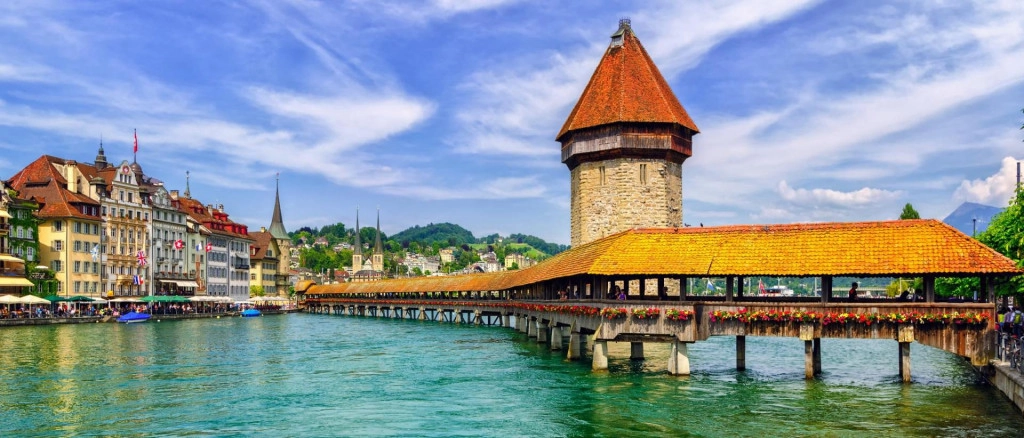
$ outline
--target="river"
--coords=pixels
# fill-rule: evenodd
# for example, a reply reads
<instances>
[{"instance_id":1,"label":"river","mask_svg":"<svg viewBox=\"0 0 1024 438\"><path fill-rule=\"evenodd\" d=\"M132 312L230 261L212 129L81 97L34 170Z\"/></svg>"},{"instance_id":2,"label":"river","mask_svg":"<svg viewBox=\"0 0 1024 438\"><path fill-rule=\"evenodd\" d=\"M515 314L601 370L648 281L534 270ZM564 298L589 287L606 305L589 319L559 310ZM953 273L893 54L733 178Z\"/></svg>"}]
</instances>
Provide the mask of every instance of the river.
<instances>
[{"instance_id":1,"label":"river","mask_svg":"<svg viewBox=\"0 0 1024 438\"><path fill-rule=\"evenodd\" d=\"M912 346L913 384L899 384L896 341L822 340L823 376L811 382L803 379L803 343L797 339L751 338L747 340L747 372L735 371L733 338L718 337L690 346L692 376L674 377L663 372L668 352L664 345L647 344L647 361L629 361L629 344L612 345L609 372L592 373L588 360L571 362L509 329L416 321L294 314L260 317L151 322L133 325L95 324L0 328L0 436L186 436L640 436L1012 436L1024 431L1024 419L1001 393L978 378L968 364L951 354L916 344Z\"/></svg>"}]
</instances>

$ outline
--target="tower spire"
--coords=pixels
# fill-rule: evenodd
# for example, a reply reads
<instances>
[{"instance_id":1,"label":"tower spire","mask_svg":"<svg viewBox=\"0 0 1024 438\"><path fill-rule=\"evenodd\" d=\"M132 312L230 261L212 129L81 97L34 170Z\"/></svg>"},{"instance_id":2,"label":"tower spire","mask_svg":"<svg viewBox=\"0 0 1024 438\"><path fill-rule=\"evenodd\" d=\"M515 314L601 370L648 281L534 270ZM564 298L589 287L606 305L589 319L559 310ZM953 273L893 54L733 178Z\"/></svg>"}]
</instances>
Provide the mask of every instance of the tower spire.
<instances>
[{"instance_id":1,"label":"tower spire","mask_svg":"<svg viewBox=\"0 0 1024 438\"><path fill-rule=\"evenodd\" d=\"M277 239L288 239L287 232L283 224L283 222L280 204L279 185L280 175L278 172L276 178L275 199L275 203L270 228L270 232L273 237Z\"/></svg>"},{"instance_id":2,"label":"tower spire","mask_svg":"<svg viewBox=\"0 0 1024 438\"><path fill-rule=\"evenodd\" d=\"M106 159L103 147L103 138L101 133L101 136L99 146L98 153L94 161L94 164L97 169L102 169L107 167L108 163Z\"/></svg>"},{"instance_id":3,"label":"tower spire","mask_svg":"<svg viewBox=\"0 0 1024 438\"><path fill-rule=\"evenodd\" d=\"M360 237L359 214L359 210L357 206L356 216L355 239L354 245L355 243L354 255L362 256L362 246ZM358 270L359 266L353 266L354 270Z\"/></svg>"},{"instance_id":4,"label":"tower spire","mask_svg":"<svg viewBox=\"0 0 1024 438\"><path fill-rule=\"evenodd\" d=\"M383 254L380 226L380 210L378 206L377 213L376 240L375 239L374 254Z\"/></svg>"},{"instance_id":5,"label":"tower spire","mask_svg":"<svg viewBox=\"0 0 1024 438\"><path fill-rule=\"evenodd\" d=\"M190 172L186 170L186 188L184 192L184 196L187 198L191 199L190 190Z\"/></svg>"}]
</instances>

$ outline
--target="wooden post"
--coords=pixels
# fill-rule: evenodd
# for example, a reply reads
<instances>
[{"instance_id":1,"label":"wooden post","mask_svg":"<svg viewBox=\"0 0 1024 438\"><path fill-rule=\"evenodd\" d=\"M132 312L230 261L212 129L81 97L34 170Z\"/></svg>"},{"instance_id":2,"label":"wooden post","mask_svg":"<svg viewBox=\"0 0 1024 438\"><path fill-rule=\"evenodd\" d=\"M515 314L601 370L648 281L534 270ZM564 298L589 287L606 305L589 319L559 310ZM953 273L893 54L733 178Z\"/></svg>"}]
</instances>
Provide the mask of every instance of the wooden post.
<instances>
[{"instance_id":1,"label":"wooden post","mask_svg":"<svg viewBox=\"0 0 1024 438\"><path fill-rule=\"evenodd\" d=\"M728 277L727 275L726 279L726 283L725 302L733 302L733 277Z\"/></svg>"},{"instance_id":2,"label":"wooden post","mask_svg":"<svg viewBox=\"0 0 1024 438\"><path fill-rule=\"evenodd\" d=\"M736 285L737 295L735 296L742 298L744 295L744 277L740 276L736 277L737 287Z\"/></svg>"},{"instance_id":3,"label":"wooden post","mask_svg":"<svg viewBox=\"0 0 1024 438\"><path fill-rule=\"evenodd\" d=\"M819 375L822 373L821 360L821 338L815 337L813 340L813 350L814 372L815 375Z\"/></svg>"},{"instance_id":4,"label":"wooden post","mask_svg":"<svg viewBox=\"0 0 1024 438\"><path fill-rule=\"evenodd\" d=\"M935 293L934 284L935 276L924 276L923 280L926 298L926 302L931 303L935 303Z\"/></svg>"},{"instance_id":5,"label":"wooden post","mask_svg":"<svg viewBox=\"0 0 1024 438\"><path fill-rule=\"evenodd\" d=\"M908 384L911 380L910 361L910 342L899 342L899 370L901 381Z\"/></svg>"},{"instance_id":6,"label":"wooden post","mask_svg":"<svg viewBox=\"0 0 1024 438\"><path fill-rule=\"evenodd\" d=\"M641 300L645 299L646 295L646 278L642 277L641 276L638 280L639 286L639 292L640 298Z\"/></svg>"},{"instance_id":7,"label":"wooden post","mask_svg":"<svg viewBox=\"0 0 1024 438\"><path fill-rule=\"evenodd\" d=\"M679 278L680 284L680 293L679 297L680 301L685 301L686 297L689 293L689 284L688 280L686 276L682 276Z\"/></svg>"},{"instance_id":8,"label":"wooden post","mask_svg":"<svg viewBox=\"0 0 1024 438\"><path fill-rule=\"evenodd\" d=\"M631 342L631 349L630 360L644 360L644 346L643 342Z\"/></svg>"},{"instance_id":9,"label":"wooden post","mask_svg":"<svg viewBox=\"0 0 1024 438\"><path fill-rule=\"evenodd\" d=\"M663 299L667 299L667 293L665 287L665 277L658 277L657 282L657 293L659 300Z\"/></svg>"},{"instance_id":10,"label":"wooden post","mask_svg":"<svg viewBox=\"0 0 1024 438\"><path fill-rule=\"evenodd\" d=\"M804 341L805 351L805 378L809 380L814 378L814 372L813 349L813 341L811 340Z\"/></svg>"},{"instance_id":11,"label":"wooden post","mask_svg":"<svg viewBox=\"0 0 1024 438\"><path fill-rule=\"evenodd\" d=\"M736 367L737 371L745 371L745 335L737 335L736 338Z\"/></svg>"}]
</instances>

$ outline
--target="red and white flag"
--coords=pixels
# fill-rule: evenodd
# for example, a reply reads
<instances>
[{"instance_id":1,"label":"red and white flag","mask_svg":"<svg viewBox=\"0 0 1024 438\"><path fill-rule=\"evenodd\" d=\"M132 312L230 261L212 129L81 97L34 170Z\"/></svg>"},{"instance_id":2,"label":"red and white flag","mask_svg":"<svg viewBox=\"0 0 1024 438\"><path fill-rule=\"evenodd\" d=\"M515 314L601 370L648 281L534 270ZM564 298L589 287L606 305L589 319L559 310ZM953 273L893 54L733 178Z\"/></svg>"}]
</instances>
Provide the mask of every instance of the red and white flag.
<instances>
[{"instance_id":1,"label":"red and white flag","mask_svg":"<svg viewBox=\"0 0 1024 438\"><path fill-rule=\"evenodd\" d=\"M767 294L766 288L765 287L763 281L759 280L759 294L762 295L762 296Z\"/></svg>"},{"instance_id":2,"label":"red and white flag","mask_svg":"<svg viewBox=\"0 0 1024 438\"><path fill-rule=\"evenodd\" d=\"M174 249L179 250L183 249L184 245L183 241L180 239L179 239L174 242Z\"/></svg>"},{"instance_id":3,"label":"red and white flag","mask_svg":"<svg viewBox=\"0 0 1024 438\"><path fill-rule=\"evenodd\" d=\"M206 252L208 252L212 251L213 248L212 243L207 243L206 248L205 247Z\"/></svg>"},{"instance_id":4,"label":"red and white flag","mask_svg":"<svg viewBox=\"0 0 1024 438\"><path fill-rule=\"evenodd\" d=\"M137 131L133 130L134 132L134 142L133 153L137 153L138 149L138 142L137 135Z\"/></svg>"}]
</instances>

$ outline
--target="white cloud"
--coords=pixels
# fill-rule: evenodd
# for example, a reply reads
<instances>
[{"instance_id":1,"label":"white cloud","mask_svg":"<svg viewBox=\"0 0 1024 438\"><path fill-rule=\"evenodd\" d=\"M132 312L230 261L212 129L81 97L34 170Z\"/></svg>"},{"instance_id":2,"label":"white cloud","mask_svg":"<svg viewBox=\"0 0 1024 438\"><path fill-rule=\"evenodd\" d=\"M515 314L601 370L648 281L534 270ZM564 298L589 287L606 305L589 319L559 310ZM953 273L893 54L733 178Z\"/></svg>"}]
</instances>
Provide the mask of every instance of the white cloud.
<instances>
[{"instance_id":1,"label":"white cloud","mask_svg":"<svg viewBox=\"0 0 1024 438\"><path fill-rule=\"evenodd\" d=\"M777 187L780 198L793 203L813 206L820 205L846 207L860 207L877 203L889 201L899 198L903 193L897 191L891 191L865 187L855 191L845 192L828 189L815 188L810 190L806 189L795 189L790 187L787 182L784 180L779 182Z\"/></svg>"},{"instance_id":2,"label":"white cloud","mask_svg":"<svg viewBox=\"0 0 1024 438\"><path fill-rule=\"evenodd\" d=\"M996 173L984 179L963 180L952 196L956 200L973 202L1000 207L1005 206L1012 197L1016 183L1017 159L1011 156L1003 158L1000 170Z\"/></svg>"}]
</instances>

